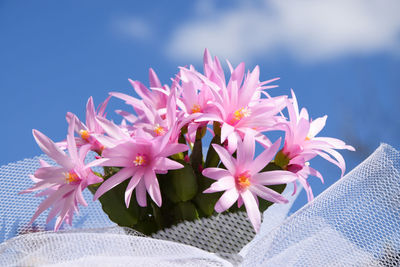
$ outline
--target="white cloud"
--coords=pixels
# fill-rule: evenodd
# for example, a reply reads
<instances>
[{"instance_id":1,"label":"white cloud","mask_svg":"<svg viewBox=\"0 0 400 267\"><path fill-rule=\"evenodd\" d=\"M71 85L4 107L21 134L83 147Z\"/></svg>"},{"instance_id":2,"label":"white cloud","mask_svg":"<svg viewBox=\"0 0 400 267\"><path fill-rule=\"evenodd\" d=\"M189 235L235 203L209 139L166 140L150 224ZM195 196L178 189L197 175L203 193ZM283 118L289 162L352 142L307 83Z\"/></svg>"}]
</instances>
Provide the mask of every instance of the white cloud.
<instances>
[{"instance_id":1,"label":"white cloud","mask_svg":"<svg viewBox=\"0 0 400 267\"><path fill-rule=\"evenodd\" d=\"M180 23L178 27L171 33L166 49L167 55L176 59L193 60L199 60L205 47L209 48L213 54L236 62L279 53L288 53L297 59L307 62L321 61L353 54L361 54L379 52L397 52L400 45L400 0L334 0L330 1L314 0L271 0L263 3L253 4L246 2L241 2L231 9L219 9L209 4L199 6L199 14L188 21Z\"/></svg>"},{"instance_id":2,"label":"white cloud","mask_svg":"<svg viewBox=\"0 0 400 267\"><path fill-rule=\"evenodd\" d=\"M145 41L150 40L153 36L153 31L151 25L150 25L144 20L140 18L135 17L131 18L120 18L113 21L113 25L114 29L117 33L135 40Z\"/></svg>"}]
</instances>

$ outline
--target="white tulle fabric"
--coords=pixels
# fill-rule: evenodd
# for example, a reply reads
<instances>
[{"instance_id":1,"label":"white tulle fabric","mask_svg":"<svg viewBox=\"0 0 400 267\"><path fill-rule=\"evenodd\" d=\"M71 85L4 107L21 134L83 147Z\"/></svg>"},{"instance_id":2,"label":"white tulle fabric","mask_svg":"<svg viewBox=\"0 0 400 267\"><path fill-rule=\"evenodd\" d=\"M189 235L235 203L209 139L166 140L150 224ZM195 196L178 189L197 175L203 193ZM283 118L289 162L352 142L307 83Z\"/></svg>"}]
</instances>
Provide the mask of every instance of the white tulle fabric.
<instances>
[{"instance_id":1,"label":"white tulle fabric","mask_svg":"<svg viewBox=\"0 0 400 267\"><path fill-rule=\"evenodd\" d=\"M387 266L400 266L400 153L388 145L383 144L368 158L352 171L329 188L313 201L291 216L287 217L290 205L274 205L266 211L260 232L255 236L245 214L222 214L216 217L178 225L149 237L144 237L133 231L115 226L102 211L97 201L82 209L74 224L57 233L46 231L51 225L44 225L45 215L41 216L34 227L26 226L39 200L27 195L15 195L29 185L28 174L37 167L37 158L3 166L0 170L0 240L4 242L0 246L0 266L192 266ZM285 193L293 201L296 196L289 196L290 187ZM88 199L92 196L87 192Z\"/></svg>"}]
</instances>

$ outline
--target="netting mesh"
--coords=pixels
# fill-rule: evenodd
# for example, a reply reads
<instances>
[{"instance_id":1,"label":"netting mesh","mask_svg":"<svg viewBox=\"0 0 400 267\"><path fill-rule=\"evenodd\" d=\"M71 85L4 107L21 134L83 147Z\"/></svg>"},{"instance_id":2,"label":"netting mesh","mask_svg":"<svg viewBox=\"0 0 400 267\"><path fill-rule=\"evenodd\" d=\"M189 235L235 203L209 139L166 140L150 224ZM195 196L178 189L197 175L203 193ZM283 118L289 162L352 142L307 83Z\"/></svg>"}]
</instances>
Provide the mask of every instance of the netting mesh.
<instances>
[{"instance_id":1,"label":"netting mesh","mask_svg":"<svg viewBox=\"0 0 400 267\"><path fill-rule=\"evenodd\" d=\"M43 201L44 197L34 197L34 194L17 194L22 191L33 185L33 182L29 179L29 175L34 173L39 166L39 159L43 159L52 164L56 164L44 154L30 159L26 159L15 163L11 163L0 168L0 242L21 234L46 230L52 230L54 227L55 219L47 224L45 223L48 211L46 211L38 217L38 218L30 227L28 224L32 217L38 205ZM93 195L86 189L83 194L88 203L88 207L81 207L79 215L74 218L72 227L63 223L63 229L92 228L111 226L115 226L115 224L109 220L108 216L102 211L100 203L92 201ZM92 153L89 157L93 157Z\"/></svg>"},{"instance_id":2,"label":"netting mesh","mask_svg":"<svg viewBox=\"0 0 400 267\"><path fill-rule=\"evenodd\" d=\"M48 232L33 233L18 236L0 245L0 266L26 265L89 266L99 265L104 266L153 266L157 264L164 266L227 266L240 264L246 266L400 266L400 153L387 145L382 145L365 161L306 206L288 218L286 218L290 205L274 205L264 213L264 220L260 231L250 243L254 233L245 214L228 214L191 223L184 223L153 235L154 238L143 237L133 231L127 231L114 225L102 211L98 202L92 203L87 208L82 208L73 225L58 233ZM2 241L23 233L49 229L51 225L44 225L45 215L40 216L34 228L25 227L40 201L31 195L15 195L21 190L29 186L28 174L38 167L37 158L3 166L0 170L0 213L2 225L1 235ZM86 191L86 197L91 198L90 193ZM284 194L289 194L290 188Z\"/></svg>"},{"instance_id":3,"label":"netting mesh","mask_svg":"<svg viewBox=\"0 0 400 267\"><path fill-rule=\"evenodd\" d=\"M244 258L243 266L261 265L265 266L400 266L400 178L399 174L400 166L400 156L399 152L387 145L381 145L370 157L348 174L325 191L316 199L291 216L280 226L272 231L259 235L257 241L252 244Z\"/></svg>"}]
</instances>

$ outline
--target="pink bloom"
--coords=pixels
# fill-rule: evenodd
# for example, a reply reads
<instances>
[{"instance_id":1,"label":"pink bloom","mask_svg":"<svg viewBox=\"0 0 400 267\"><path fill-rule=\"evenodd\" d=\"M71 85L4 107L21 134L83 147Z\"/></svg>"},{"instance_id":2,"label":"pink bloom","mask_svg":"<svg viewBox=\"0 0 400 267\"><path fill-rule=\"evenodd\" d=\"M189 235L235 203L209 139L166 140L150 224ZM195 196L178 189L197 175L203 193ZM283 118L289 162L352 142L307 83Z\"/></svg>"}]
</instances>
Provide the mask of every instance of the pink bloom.
<instances>
[{"instance_id":1,"label":"pink bloom","mask_svg":"<svg viewBox=\"0 0 400 267\"><path fill-rule=\"evenodd\" d=\"M232 153L236 150L237 140L241 139L246 131L254 131L258 134L255 135L256 140L265 146L269 146L271 144L268 138L267 138L259 132L270 130L282 119L277 115L286 105L286 96L282 96L273 98L260 98L264 89L272 88L277 86L264 86L278 79L274 79L263 82L259 82L259 68L257 65L253 71L245 76L245 67L244 63L239 64L235 70L231 69L231 76L228 85L225 84L224 77L215 77L223 74L220 69L218 61L211 63L206 51L205 60L206 58L205 69L208 77L196 72L196 74L211 90L214 100L207 103L214 107L213 112L206 113L199 117L196 121L216 121L221 123L221 143L228 139L228 150Z\"/></svg>"},{"instance_id":2,"label":"pink bloom","mask_svg":"<svg viewBox=\"0 0 400 267\"><path fill-rule=\"evenodd\" d=\"M45 190L35 195L48 197L40 204L32 218L31 223L45 210L52 207L47 218L47 223L57 215L55 230L58 230L64 220L71 225L74 212L78 210L78 203L84 206L88 205L83 197L82 192L88 185L101 182L101 178L97 176L91 171L90 167L94 166L93 162L87 165L84 164L85 157L90 148L90 145L85 145L81 147L79 151L77 150L74 135L74 120L72 120L68 131L67 142L69 156L64 152L51 140L46 136L37 130L33 130L33 135L41 150L61 166L50 166L46 161L40 160L41 166L30 178L35 182L34 186L21 192L26 193L42 190Z\"/></svg>"},{"instance_id":3,"label":"pink bloom","mask_svg":"<svg viewBox=\"0 0 400 267\"><path fill-rule=\"evenodd\" d=\"M114 175L106 180L98 189L94 197L95 201L103 194L117 185L130 178L130 181L126 189L125 196L125 203L128 208L132 193L136 187L136 198L140 206L146 206L146 190L157 205L161 206L162 202L160 190L156 174L159 173L167 173L168 170L183 168L183 165L168 158L170 156L177 153L185 151L188 149L186 145L180 144L170 144L169 139L172 132L168 132L166 135L148 139L138 136L110 148L106 148L103 153L104 159L99 165L106 166L111 166L122 167L122 169Z\"/></svg>"},{"instance_id":4,"label":"pink bloom","mask_svg":"<svg viewBox=\"0 0 400 267\"><path fill-rule=\"evenodd\" d=\"M163 116L160 115L157 110L152 107L147 107L145 104L143 110L144 115L134 123L133 128L142 129L150 134L155 137L164 135L171 130L170 138L171 142L177 142L179 137L181 128L188 123L194 118L197 117L197 114L192 114L185 117L183 113L177 111L177 101L175 89L170 92L167 101L166 114Z\"/></svg>"},{"instance_id":5,"label":"pink bloom","mask_svg":"<svg viewBox=\"0 0 400 267\"><path fill-rule=\"evenodd\" d=\"M221 161L227 169L217 168L207 168L201 173L205 176L217 180L213 185L203 193L211 193L221 191L225 191L215 206L215 211L222 212L228 209L237 201L239 207L244 203L250 220L256 232L259 230L261 219L258 205L257 196L274 203L286 203L287 201L283 196L264 185L284 184L295 181L297 176L291 172L278 170L259 173L274 157L279 148L280 140L274 143L271 147L267 148L254 160L255 144L255 140L253 134L245 133L244 141L238 140L237 159L231 156L229 152L219 145L213 144L214 148L220 157Z\"/></svg>"},{"instance_id":6,"label":"pink bloom","mask_svg":"<svg viewBox=\"0 0 400 267\"><path fill-rule=\"evenodd\" d=\"M97 138L97 136L102 135L104 131L97 121L96 118L97 116L102 117L106 117L105 110L110 98L109 96L103 103L101 103L98 107L96 111L95 109L92 96L88 100L86 107L86 124L82 123L74 113L68 112L66 116L68 123L71 123L72 120L74 120L76 133L80 136L76 138L76 142L78 147L87 144L91 144L90 149L99 153L101 153L102 149L104 148ZM59 145L63 146L63 142L60 142Z\"/></svg>"},{"instance_id":7,"label":"pink bloom","mask_svg":"<svg viewBox=\"0 0 400 267\"><path fill-rule=\"evenodd\" d=\"M202 82L194 73L195 71L192 65L189 70L184 68L182 68L179 75L181 83L177 85L180 94L180 98L178 99L177 103L182 112L186 117L190 117L192 118L188 125L188 132L187 136L192 144L195 140L196 132L199 127L205 127L208 122L196 122L195 119L202 116L202 114L213 113L217 112L217 110L212 104L208 104L214 100L213 95L209 87Z\"/></svg>"},{"instance_id":8,"label":"pink bloom","mask_svg":"<svg viewBox=\"0 0 400 267\"><path fill-rule=\"evenodd\" d=\"M129 81L132 85L136 93L142 98L141 100L131 96L122 93L116 92L111 92L110 95L121 99L126 101L126 103L132 106L137 114L140 116L143 114L144 105L149 106L160 112L160 115L165 115L166 111L167 104L167 100L170 90L170 88L166 85L162 86L154 70L150 68L149 71L150 89L149 89L139 81L134 81L129 79Z\"/></svg>"},{"instance_id":9,"label":"pink bloom","mask_svg":"<svg viewBox=\"0 0 400 267\"><path fill-rule=\"evenodd\" d=\"M290 160L287 169L295 173L298 173L300 182L305 188L308 194L309 201L312 199L312 192L306 180L308 175L312 175L318 177L323 181L322 175L317 171L309 166L308 161L318 155L341 168L341 175L343 176L345 169L345 162L342 156L334 149L347 149L352 151L356 150L351 146L347 145L339 139L326 137L315 137L323 128L326 122L327 116L321 117L314 120L310 120L307 110L303 107L299 113L297 99L292 89L292 99L288 101L287 106L290 120L282 125L285 132L285 143L282 151L285 156Z\"/></svg>"}]
</instances>

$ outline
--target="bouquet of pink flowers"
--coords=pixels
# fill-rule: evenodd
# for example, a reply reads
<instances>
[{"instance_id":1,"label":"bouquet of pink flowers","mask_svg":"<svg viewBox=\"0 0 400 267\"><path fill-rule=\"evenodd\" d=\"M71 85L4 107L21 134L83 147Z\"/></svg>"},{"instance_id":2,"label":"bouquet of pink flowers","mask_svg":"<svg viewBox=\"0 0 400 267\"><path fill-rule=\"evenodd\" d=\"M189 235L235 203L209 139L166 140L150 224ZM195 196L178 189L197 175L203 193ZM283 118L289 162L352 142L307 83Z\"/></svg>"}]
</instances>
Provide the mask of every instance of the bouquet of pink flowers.
<instances>
[{"instance_id":1,"label":"bouquet of pink flowers","mask_svg":"<svg viewBox=\"0 0 400 267\"><path fill-rule=\"evenodd\" d=\"M183 221L212 216L216 213L246 211L255 231L259 229L261 221L260 211L264 211L273 203L284 203L288 201L280 194L288 183L300 184L305 188L309 201L314 196L307 180L310 175L323 180L322 175L310 165L309 161L317 155L338 166L343 176L345 169L345 160L335 149L355 150L341 140L327 137L315 137L325 125L327 116L311 120L305 108L299 109L295 94L272 97L267 90L278 86L272 84L276 79L260 82L258 66L246 74L244 62L235 68L227 61L231 76L228 83L218 58L213 59L206 49L204 56L204 73L199 73L193 66L180 68L171 85L162 85L154 71L150 69L150 89L138 81L130 81L140 99L114 91L96 110L92 98L87 101L85 124L73 113L67 113L68 133L65 141L55 143L39 131L33 130L34 138L42 150L60 166L53 166L41 159L39 168L31 177L35 185L22 193L42 191L35 196L47 196L33 216L31 223L44 211L50 208L47 221L56 217L55 230L65 221L70 224L79 205L87 206L81 191L87 188L94 193L94 200L99 200L110 219L118 224L149 234ZM119 110L115 111L124 118L119 125L107 119L104 111L111 96L121 99L133 108L134 114ZM284 138L272 142L265 134L271 131L281 131ZM95 152L96 159L87 163L87 154ZM264 150L255 158L255 148L257 144ZM207 153L203 157L203 143L209 143ZM103 172L95 172L93 168L103 166ZM286 108L288 116L283 113Z\"/></svg>"}]
</instances>

